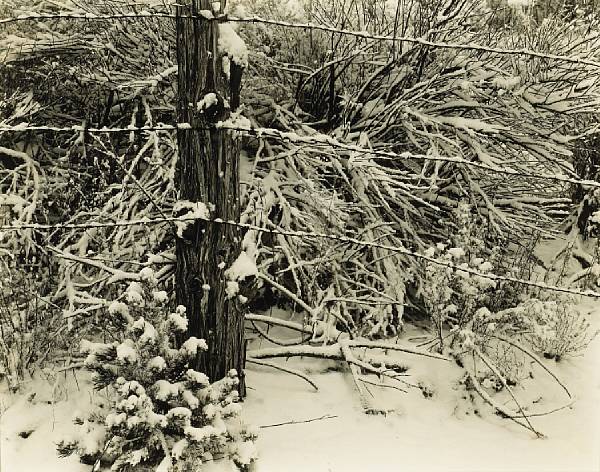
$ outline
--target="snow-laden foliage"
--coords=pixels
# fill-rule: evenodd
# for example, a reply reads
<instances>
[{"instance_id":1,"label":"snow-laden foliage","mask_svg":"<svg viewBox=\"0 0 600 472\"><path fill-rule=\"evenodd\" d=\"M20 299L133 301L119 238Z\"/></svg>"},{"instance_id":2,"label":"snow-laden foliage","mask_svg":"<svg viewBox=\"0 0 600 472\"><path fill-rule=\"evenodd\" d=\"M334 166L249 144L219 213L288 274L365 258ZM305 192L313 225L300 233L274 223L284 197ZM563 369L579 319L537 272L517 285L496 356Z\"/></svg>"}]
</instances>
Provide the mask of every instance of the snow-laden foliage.
<instances>
[{"instance_id":1,"label":"snow-laden foliage","mask_svg":"<svg viewBox=\"0 0 600 472\"><path fill-rule=\"evenodd\" d=\"M427 254L455 265L456 269L431 262L425 264L423 296L425 307L432 321L436 336L429 344L441 353L455 354L477 347L486 356L508 384L513 385L530 376L526 367L527 354L521 349L526 349L544 357L559 360L563 357L577 355L586 347L596 334L590 331L588 320L575 308L576 299L556 294L547 294L538 290L528 293L521 289L517 291L511 283L499 282L486 278L486 274L500 274L504 271L513 276L520 270L516 266L509 271L500 265L500 252L495 248L486 260L483 241L479 236L481 232L472 220L469 205L461 204L455 214L460 230L447 244L440 243L428 250ZM494 388L500 390L504 387L492 367L484 365L479 374L481 380L489 379L483 386L493 382ZM475 270L476 274L466 272L460 268Z\"/></svg>"},{"instance_id":2,"label":"snow-laden foliage","mask_svg":"<svg viewBox=\"0 0 600 472\"><path fill-rule=\"evenodd\" d=\"M243 221L268 229L315 231L420 251L447 240L456 229L452 215L460 200L470 201L477 216L487 228L485 247L519 245L539 232L545 236L556 236L555 223L569 211L570 202L563 185L535 178L531 175L573 175L571 134L577 116L589 116L597 102L596 68L554 60L449 47L444 49L405 42L378 41L322 31L305 32L261 24L233 24L229 44L243 36L251 53L242 98L250 122L314 140L314 144L259 136L244 137ZM53 42L44 41L36 23L11 32L36 46L10 53L10 72L4 78L9 93L30 93L31 107L6 123L69 125L85 123L96 126L152 125L174 121L175 74L173 25L169 20L145 18L138 21L78 22L56 21ZM34 146L25 134L3 134L6 149L27 151L14 157L18 167L10 173L25 184L6 188L11 203L4 221L63 221L82 222L171 216L175 196L176 140L173 133L152 131L142 133L38 135ZM419 311L422 276L415 259L372 247L366 248L327 240L248 232L259 272L276 281L318 311L320 320L336 315L348 329L360 335L383 336L399 332L405 311ZM586 34L581 23L567 30L559 19L510 31L488 28L488 13L473 2L413 2L411 6L384 2L359 2L359 16L329 2L282 2L256 2L228 5L234 15L258 14L288 21L310 21L377 34L402 34L445 43L474 43L502 49L532 48L547 53L593 57L597 38ZM80 230L60 230L50 235L59 276L53 298L72 316L90 314L100 308L96 295L112 290L111 283L132 277L141 254L159 254L153 261L165 264L158 278L169 281L176 225L154 224ZM97 3L72 7L94 14L119 12L119 3ZM249 297L250 306L260 306L278 289L263 285ZM18 250L35 248L37 233L20 231ZM49 77L47 82L28 91L30 66ZM366 150L361 152L323 145L328 137ZM56 101L57 82L69 91L70 101ZM431 160L439 156L462 159L475 165ZM379 156L379 151L394 151L399 157ZM39 202L37 213L26 210L35 201ZM15 95L10 103L26 102ZM515 172L509 176L493 169Z\"/></svg>"},{"instance_id":3,"label":"snow-laden foliage","mask_svg":"<svg viewBox=\"0 0 600 472\"><path fill-rule=\"evenodd\" d=\"M529 324L530 332L524 336L536 352L542 353L545 357L559 360L564 357L572 356L581 354L596 334L591 331L589 321L575 307L572 300L559 299L545 301L533 299L528 300L519 305L515 311Z\"/></svg>"},{"instance_id":4,"label":"snow-laden foliage","mask_svg":"<svg viewBox=\"0 0 600 472\"><path fill-rule=\"evenodd\" d=\"M502 265L514 265L505 249L524 247L541 232L543 237L557 236L556 223L569 212L570 202L564 185L535 177L543 175L574 175L572 152L574 115L589 116L597 107L596 69L523 56L463 50L455 48L440 49L402 43L396 46L328 33L311 32L314 49L321 47L315 38L330 37L339 47L315 66L311 61L303 63L309 73L298 72L300 65L286 63L286 72L282 72L282 56L270 71L257 69L256 81L266 88L282 73L298 77L298 92L286 106L270 104L267 99L256 107L256 97L248 94L249 116L259 124L315 140L313 144L305 141L249 140L247 148L254 156L245 220L261 226L295 230L310 227L321 233L358 236L364 240L425 251L432 244L446 242L456 230L454 212L460 200L468 200L485 230L484 244L488 253L494 245L503 249ZM314 306L329 306L360 333L383 335L398 331L404 311L414 311L423 301L413 296L414 287L419 294L424 282L414 259L371 248L351 247L342 252L340 243L266 235L259 240L258 266ZM524 48L571 55L573 43L583 56L593 55L595 36L576 42L587 33L580 25L567 31L559 20L517 31L488 30L484 15L469 1L439 21L444 27L433 25L427 40L451 43L473 43L504 49ZM278 50L286 52L285 41L275 28L247 30L249 43L260 33L283 42ZM366 149L362 152L326 146L324 135ZM351 29L361 29L340 11L328 23ZM405 23L404 33L414 35L424 27L413 17ZM474 165L436 161L437 156L460 158ZM384 26L369 30L382 35L391 32ZM399 156L379 155L380 151L395 151ZM334 109L327 110L332 89ZM256 61L258 67L267 67L270 62ZM311 60L321 57L313 50Z\"/></svg>"},{"instance_id":5,"label":"snow-laden foliage","mask_svg":"<svg viewBox=\"0 0 600 472\"><path fill-rule=\"evenodd\" d=\"M462 205L456 213L460 228L458 234L446 244L440 243L426 251L427 255L460 267L456 269L431 262L427 263L425 269L425 282L423 286L423 297L425 308L431 317L438 339L438 348L440 352L444 351L445 339L444 326L450 326L456 329L461 329L472 323L473 319L480 308L492 305L492 298L497 297L500 290L496 281L460 270L460 268L473 269L484 275L491 272L495 266L488 260L484 259L484 250L483 241L473 234L476 227L470 219L470 209L468 205ZM494 255L490 258L494 261Z\"/></svg>"},{"instance_id":6,"label":"snow-laden foliage","mask_svg":"<svg viewBox=\"0 0 600 472\"><path fill-rule=\"evenodd\" d=\"M244 425L238 417L242 406L238 403L237 374L233 369L225 378L211 382L206 375L192 368L196 354L208 348L204 340L191 337L182 342L178 341L187 329L187 319L184 307L180 306L172 313L168 313L166 292L157 290L153 271L145 267L140 273L143 282L131 282L122 297L110 303L103 313L104 332L113 341L107 342L81 341L81 352L87 356L83 364L92 372L96 390L105 392L105 402L90 413L76 419L79 429L77 437L63 439L59 446L60 454L78 453L85 462L111 464L111 470L133 470L137 465L157 467L157 471L193 471L205 461L231 460L241 469L246 469L256 457L253 441L256 434Z\"/></svg>"}]
</instances>

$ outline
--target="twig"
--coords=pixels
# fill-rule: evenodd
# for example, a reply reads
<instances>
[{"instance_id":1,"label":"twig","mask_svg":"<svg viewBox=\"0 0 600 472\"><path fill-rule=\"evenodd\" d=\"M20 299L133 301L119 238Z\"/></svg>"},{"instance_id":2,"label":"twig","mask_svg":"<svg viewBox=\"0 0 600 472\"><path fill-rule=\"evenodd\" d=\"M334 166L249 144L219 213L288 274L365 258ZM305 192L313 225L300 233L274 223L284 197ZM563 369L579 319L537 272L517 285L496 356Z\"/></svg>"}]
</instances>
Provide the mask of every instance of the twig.
<instances>
[{"instance_id":1,"label":"twig","mask_svg":"<svg viewBox=\"0 0 600 472\"><path fill-rule=\"evenodd\" d=\"M318 392L318 386L307 376L301 372L297 370L281 366L277 364L265 361L254 359L250 357L246 357L246 362L252 363L258 365L270 367L290 374L299 377L303 379L307 382Z\"/></svg>"},{"instance_id":2,"label":"twig","mask_svg":"<svg viewBox=\"0 0 600 472\"><path fill-rule=\"evenodd\" d=\"M57 373L59 373L70 370L85 368L85 363L75 363L77 364L72 364L65 367L60 368L55 370L54 372Z\"/></svg>"},{"instance_id":3,"label":"twig","mask_svg":"<svg viewBox=\"0 0 600 472\"><path fill-rule=\"evenodd\" d=\"M568 389L554 373L546 366L543 363L536 355L527 349L512 341L511 340L498 335L491 335L492 337L502 341L518 349L524 353L532 359L554 379L563 389L567 394L570 399L572 396Z\"/></svg>"},{"instance_id":4,"label":"twig","mask_svg":"<svg viewBox=\"0 0 600 472\"><path fill-rule=\"evenodd\" d=\"M101 453L94 463L91 470L92 472L96 472L100 469L100 465L103 457L108 449L112 440L114 439L114 435L112 435L107 441L103 448L102 452Z\"/></svg>"},{"instance_id":5,"label":"twig","mask_svg":"<svg viewBox=\"0 0 600 472\"><path fill-rule=\"evenodd\" d=\"M285 287L269 277L265 274L258 272L257 277L263 280L268 283L272 286L280 291L304 309L312 317L316 317L318 314L318 309L313 308L295 294Z\"/></svg>"},{"instance_id":6,"label":"twig","mask_svg":"<svg viewBox=\"0 0 600 472\"><path fill-rule=\"evenodd\" d=\"M279 339L271 335L266 331L262 329L253 321L251 322L253 329L257 331L259 335L268 341L277 345L282 346L291 346L303 344L309 340L310 340L310 335L308 338L292 339L291 340Z\"/></svg>"},{"instance_id":7,"label":"twig","mask_svg":"<svg viewBox=\"0 0 600 472\"><path fill-rule=\"evenodd\" d=\"M140 281L140 275L135 273L130 273L110 267L99 261L82 257L76 256L70 253L63 252L51 246L47 246L50 251L54 253L60 258L88 265L112 274L111 281L114 277L120 280L129 280Z\"/></svg>"},{"instance_id":8,"label":"twig","mask_svg":"<svg viewBox=\"0 0 600 472\"><path fill-rule=\"evenodd\" d=\"M323 415L323 416L315 418L304 420L294 420L286 422L278 423L267 425L261 425L260 428L262 429L287 425L307 423L329 419L337 418L337 415Z\"/></svg>"},{"instance_id":9,"label":"twig","mask_svg":"<svg viewBox=\"0 0 600 472\"><path fill-rule=\"evenodd\" d=\"M531 431L538 437L543 437L543 435L525 423L521 422L513 413L507 410L492 399L489 394L487 394L477 379L476 376L467 370L467 374L475 390L485 402L489 404L493 408L502 414L506 418Z\"/></svg>"},{"instance_id":10,"label":"twig","mask_svg":"<svg viewBox=\"0 0 600 472\"><path fill-rule=\"evenodd\" d=\"M297 331L304 334L312 334L312 329L307 326L295 322L284 320L277 318L264 315L250 314L246 314L245 319L249 321L260 322L283 327L293 330Z\"/></svg>"},{"instance_id":11,"label":"twig","mask_svg":"<svg viewBox=\"0 0 600 472\"><path fill-rule=\"evenodd\" d=\"M537 417L546 416L564 409L569 408L574 404L574 401L569 402L569 403L546 412L532 413L527 413L528 418L529 417ZM512 415L516 418L519 418L523 416L521 415Z\"/></svg>"},{"instance_id":12,"label":"twig","mask_svg":"<svg viewBox=\"0 0 600 472\"><path fill-rule=\"evenodd\" d=\"M370 380L365 377L359 377L359 381L378 387L386 388L390 388L398 390L404 393L409 393L405 390L399 387L394 385L386 384L375 382Z\"/></svg>"},{"instance_id":13,"label":"twig","mask_svg":"<svg viewBox=\"0 0 600 472\"><path fill-rule=\"evenodd\" d=\"M500 381L504 387L509 393L515 403L521 414L524 419L529 427L533 432L540 437L544 436L536 430L531 423L527 415L504 377L499 371L497 367L475 346L473 348L474 352L494 374ZM516 416L512 415L513 419Z\"/></svg>"}]
</instances>

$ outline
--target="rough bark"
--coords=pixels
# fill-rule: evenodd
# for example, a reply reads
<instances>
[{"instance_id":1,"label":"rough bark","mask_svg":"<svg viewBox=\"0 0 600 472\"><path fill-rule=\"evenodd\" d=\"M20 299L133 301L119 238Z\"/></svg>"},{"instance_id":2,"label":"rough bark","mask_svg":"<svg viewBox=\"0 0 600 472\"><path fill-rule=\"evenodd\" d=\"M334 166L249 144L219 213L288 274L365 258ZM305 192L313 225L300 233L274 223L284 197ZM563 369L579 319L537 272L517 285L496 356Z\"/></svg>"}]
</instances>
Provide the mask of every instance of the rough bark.
<instances>
[{"instance_id":1,"label":"rough bark","mask_svg":"<svg viewBox=\"0 0 600 472\"><path fill-rule=\"evenodd\" d=\"M222 70L222 58L217 52L218 22L184 16L197 15L200 10L211 10L211 2L207 0L185 0L178 3L176 20L178 69L178 122L191 123L191 129L178 130L179 160L178 167L179 199L205 203L211 211L211 218L239 221L240 212L239 191L239 146L227 132L210 126L218 121L226 119L231 111L225 106L230 93L230 85ZM240 252L240 231L232 226L197 222L185 231L184 237L177 239L176 295L178 303L186 306L189 322L187 335L205 339L208 344L208 351L198 356L195 368L207 374L212 381L222 378L232 368L237 370L240 377L240 394L245 394L243 366L244 357L243 316L237 298L228 299L225 292L226 282L225 272ZM217 93L218 103L203 112L197 110L195 104L210 92Z\"/></svg>"}]
</instances>

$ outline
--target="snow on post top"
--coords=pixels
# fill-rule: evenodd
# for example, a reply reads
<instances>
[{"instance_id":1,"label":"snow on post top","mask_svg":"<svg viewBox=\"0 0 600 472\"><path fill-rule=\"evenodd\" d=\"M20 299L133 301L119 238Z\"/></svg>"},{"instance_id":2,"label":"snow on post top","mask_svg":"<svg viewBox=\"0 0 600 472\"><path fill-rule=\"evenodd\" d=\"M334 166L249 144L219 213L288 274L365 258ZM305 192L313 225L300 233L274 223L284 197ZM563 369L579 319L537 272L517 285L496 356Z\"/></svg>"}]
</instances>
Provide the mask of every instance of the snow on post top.
<instances>
[{"instance_id":1,"label":"snow on post top","mask_svg":"<svg viewBox=\"0 0 600 472\"><path fill-rule=\"evenodd\" d=\"M248 49L242 38L238 35L230 24L226 23L220 23L219 26L218 51L226 56L238 65L245 68L248 64Z\"/></svg>"}]
</instances>

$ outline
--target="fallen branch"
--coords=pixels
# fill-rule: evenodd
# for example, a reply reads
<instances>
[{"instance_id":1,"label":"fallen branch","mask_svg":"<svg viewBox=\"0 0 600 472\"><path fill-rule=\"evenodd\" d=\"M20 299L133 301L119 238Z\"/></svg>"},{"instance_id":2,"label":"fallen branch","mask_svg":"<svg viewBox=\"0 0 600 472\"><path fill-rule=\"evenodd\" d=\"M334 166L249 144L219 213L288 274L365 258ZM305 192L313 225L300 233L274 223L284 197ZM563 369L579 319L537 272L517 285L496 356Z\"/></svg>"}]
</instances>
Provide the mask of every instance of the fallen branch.
<instances>
[{"instance_id":1,"label":"fallen branch","mask_svg":"<svg viewBox=\"0 0 600 472\"><path fill-rule=\"evenodd\" d=\"M254 359L265 359L285 357L308 357L335 360L344 360L339 348L338 344L321 347L305 346L305 345L285 347L286 348L267 348L247 351L247 357Z\"/></svg>"},{"instance_id":2,"label":"fallen branch","mask_svg":"<svg viewBox=\"0 0 600 472\"><path fill-rule=\"evenodd\" d=\"M476 347L474 345L474 352L494 374L500 381L504 387L509 393L515 403L521 414L520 417L524 418L530 430L534 432L539 438L544 436L536 430L534 428L530 421L528 416L525 412L520 403L514 394L503 375L499 371L497 367ZM513 413L512 418L517 418Z\"/></svg>"},{"instance_id":3,"label":"fallen branch","mask_svg":"<svg viewBox=\"0 0 600 472\"><path fill-rule=\"evenodd\" d=\"M307 376L301 372L297 370L284 367L270 362L257 360L252 358L246 358L246 362L254 364L273 368L296 376L301 378L307 382L318 392L318 386Z\"/></svg>"},{"instance_id":4,"label":"fallen branch","mask_svg":"<svg viewBox=\"0 0 600 472\"><path fill-rule=\"evenodd\" d=\"M516 348L521 351L532 359L554 379L563 389L567 394L570 399L572 396L568 389L554 373L546 366L543 363L536 355L527 349L512 341L511 340L498 335L493 335L491 336L506 343Z\"/></svg>"},{"instance_id":5,"label":"fallen branch","mask_svg":"<svg viewBox=\"0 0 600 472\"><path fill-rule=\"evenodd\" d=\"M534 433L539 438L545 436L526 423L524 423L518 419L518 416L515 416L514 413L508 410L503 406L499 404L483 389L476 376L469 369L465 367L465 370L469 379L475 390L482 399L495 410L500 413L503 417L507 418L524 428ZM460 357L461 364L465 366L467 365L466 361Z\"/></svg>"},{"instance_id":6,"label":"fallen branch","mask_svg":"<svg viewBox=\"0 0 600 472\"><path fill-rule=\"evenodd\" d=\"M451 362L451 359L445 356L410 347L392 343L376 342L364 340L340 340L340 342L326 346L291 346L283 348L268 348L248 351L248 356L257 359L262 359L280 357L312 357L336 360L345 360L340 350L340 343L343 342L350 348L360 348L390 350L416 355L428 357L439 360Z\"/></svg>"},{"instance_id":7,"label":"fallen branch","mask_svg":"<svg viewBox=\"0 0 600 472\"><path fill-rule=\"evenodd\" d=\"M386 412L374 407L367 396L363 383L370 383L360 376L360 369L380 377L388 377L411 387L415 386L400 379L397 370L404 372L409 369L406 365L382 356L370 357L365 353L357 356L352 352L352 348L394 350L417 355L423 355L440 360L449 361L446 357L429 353L413 348L379 342L373 342L361 340L340 339L337 343L326 346L313 346L301 345L250 350L246 353L248 361L261 365L260 359L300 357L309 357L339 361L343 361L347 363L352 374L354 382L358 391L362 407L367 414L380 413ZM282 370L302 378L316 387L305 375L292 369L284 368L276 364L264 363L264 365ZM404 392L402 388L374 383L372 385L394 388Z\"/></svg>"},{"instance_id":8,"label":"fallen branch","mask_svg":"<svg viewBox=\"0 0 600 472\"><path fill-rule=\"evenodd\" d=\"M350 349L347 340L339 342L340 350L351 371L355 386L359 395L360 402L363 409L366 414L377 414L384 413L386 412L375 407L367 395L363 383L361 383L358 367L368 370L372 369L372 366L355 358Z\"/></svg>"},{"instance_id":9,"label":"fallen branch","mask_svg":"<svg viewBox=\"0 0 600 472\"><path fill-rule=\"evenodd\" d=\"M401 374L409 370L409 366L402 362L398 361L392 359L387 356L381 355L368 355L365 353L364 355L360 356L360 358L367 361L372 365L376 367L383 367L382 371L385 373L391 371L392 371L399 376L408 374Z\"/></svg>"}]
</instances>

